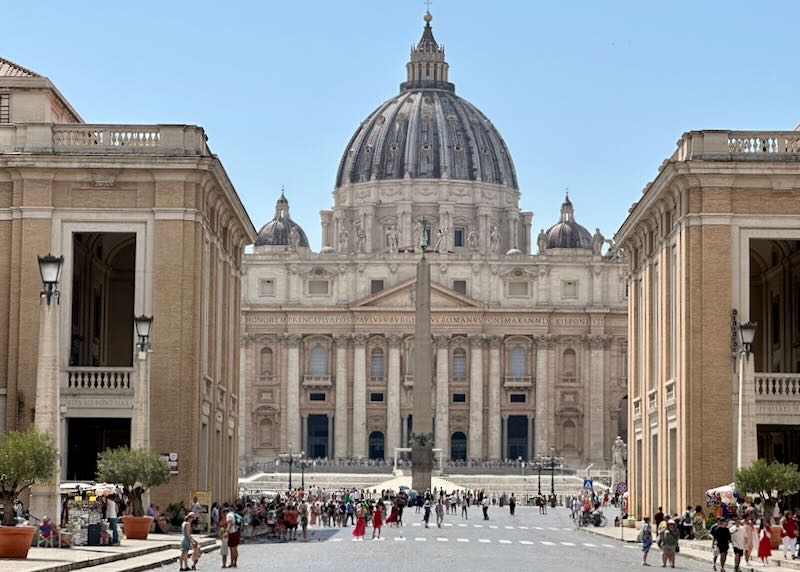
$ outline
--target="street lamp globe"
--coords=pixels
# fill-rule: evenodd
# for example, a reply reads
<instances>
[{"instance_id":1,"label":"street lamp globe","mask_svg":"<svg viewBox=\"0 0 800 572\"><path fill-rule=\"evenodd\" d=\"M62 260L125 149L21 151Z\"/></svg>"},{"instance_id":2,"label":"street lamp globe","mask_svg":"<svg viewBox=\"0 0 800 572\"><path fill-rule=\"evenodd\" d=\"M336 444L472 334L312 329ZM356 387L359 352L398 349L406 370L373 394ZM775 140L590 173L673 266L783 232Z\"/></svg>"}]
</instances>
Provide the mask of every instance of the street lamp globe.
<instances>
[{"instance_id":1,"label":"street lamp globe","mask_svg":"<svg viewBox=\"0 0 800 572\"><path fill-rule=\"evenodd\" d=\"M41 296L45 298L49 307L52 297L55 295L57 303L60 297L60 293L58 289L58 284L64 260L64 256L56 256L49 254L45 256L37 256L40 274L43 285Z\"/></svg>"},{"instance_id":2,"label":"street lamp globe","mask_svg":"<svg viewBox=\"0 0 800 572\"><path fill-rule=\"evenodd\" d=\"M137 335L139 338L139 346L142 351L149 347L149 339L153 320L152 316L141 315L134 317L135 326Z\"/></svg>"},{"instance_id":3,"label":"street lamp globe","mask_svg":"<svg viewBox=\"0 0 800 572\"><path fill-rule=\"evenodd\" d=\"M749 354L755 337L757 327L757 323L749 321L748 322L740 324L740 332L743 348L746 353Z\"/></svg>"}]
</instances>

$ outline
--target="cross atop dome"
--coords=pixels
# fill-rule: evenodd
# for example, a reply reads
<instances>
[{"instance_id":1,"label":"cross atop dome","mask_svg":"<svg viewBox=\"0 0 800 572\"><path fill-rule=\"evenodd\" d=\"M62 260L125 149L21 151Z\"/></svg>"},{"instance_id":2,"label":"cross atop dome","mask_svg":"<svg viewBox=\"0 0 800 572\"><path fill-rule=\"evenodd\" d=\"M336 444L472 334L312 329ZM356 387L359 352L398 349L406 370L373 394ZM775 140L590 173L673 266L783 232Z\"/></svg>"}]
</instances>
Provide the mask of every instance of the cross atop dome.
<instances>
[{"instance_id":1,"label":"cross atop dome","mask_svg":"<svg viewBox=\"0 0 800 572\"><path fill-rule=\"evenodd\" d=\"M407 66L407 81L401 85L401 91L423 87L451 91L455 90L454 85L448 82L448 73L449 67L445 60L445 53L444 46L437 43L433 35L431 24L432 16L429 10L424 15L425 24L420 42L411 48L410 60Z\"/></svg>"}]
</instances>

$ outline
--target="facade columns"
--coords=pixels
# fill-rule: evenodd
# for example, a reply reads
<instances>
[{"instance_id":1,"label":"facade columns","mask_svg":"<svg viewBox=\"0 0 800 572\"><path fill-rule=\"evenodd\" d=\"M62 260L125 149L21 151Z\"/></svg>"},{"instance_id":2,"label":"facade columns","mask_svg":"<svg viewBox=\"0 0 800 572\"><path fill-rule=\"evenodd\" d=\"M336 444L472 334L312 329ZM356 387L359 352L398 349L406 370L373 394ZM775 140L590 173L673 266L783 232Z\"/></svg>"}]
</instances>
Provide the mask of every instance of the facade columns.
<instances>
[{"instance_id":1,"label":"facade columns","mask_svg":"<svg viewBox=\"0 0 800 572\"><path fill-rule=\"evenodd\" d=\"M489 339L490 348L489 355L490 360L489 367L489 387L488 428L489 432L488 449L488 457L492 459L501 459L502 442L502 434L500 410L501 373L500 368L500 347L502 339L500 336L491 336Z\"/></svg>"},{"instance_id":2,"label":"facade columns","mask_svg":"<svg viewBox=\"0 0 800 572\"><path fill-rule=\"evenodd\" d=\"M468 459L480 459L484 458L483 451L483 363L482 359L483 347L483 336L479 335L469 336L471 357L470 365L469 414L469 430Z\"/></svg>"},{"instance_id":3,"label":"facade columns","mask_svg":"<svg viewBox=\"0 0 800 572\"><path fill-rule=\"evenodd\" d=\"M333 458L334 434L335 428L334 424L336 415L328 415L328 430L327 453L327 458Z\"/></svg>"},{"instance_id":4,"label":"facade columns","mask_svg":"<svg viewBox=\"0 0 800 572\"><path fill-rule=\"evenodd\" d=\"M527 439L528 447L527 456L528 460L532 460L535 456L534 451L535 425L535 418L529 416L528 419L528 441Z\"/></svg>"},{"instance_id":5,"label":"facade columns","mask_svg":"<svg viewBox=\"0 0 800 572\"><path fill-rule=\"evenodd\" d=\"M131 449L150 449L150 363L149 354L150 350L146 349L144 351L140 350L136 352L137 358L137 384L134 391L134 397L133 412L131 422Z\"/></svg>"},{"instance_id":6,"label":"facade columns","mask_svg":"<svg viewBox=\"0 0 800 572\"><path fill-rule=\"evenodd\" d=\"M330 458L347 458L348 420L347 415L348 403L347 355L349 336L335 336L336 348L336 354L335 403L335 409L333 431L334 438L333 447L329 452Z\"/></svg>"},{"instance_id":7,"label":"facade columns","mask_svg":"<svg viewBox=\"0 0 800 572\"><path fill-rule=\"evenodd\" d=\"M401 418L401 447L408 447L408 416L404 414Z\"/></svg>"},{"instance_id":8,"label":"facade columns","mask_svg":"<svg viewBox=\"0 0 800 572\"><path fill-rule=\"evenodd\" d=\"M300 389L300 349L299 347L301 336L296 334L288 334L284 340L288 348L287 357L286 409L285 426L286 442L292 444L294 448L301 446L299 401Z\"/></svg>"},{"instance_id":9,"label":"facade columns","mask_svg":"<svg viewBox=\"0 0 800 572\"><path fill-rule=\"evenodd\" d=\"M352 450L352 456L362 458L367 456L366 415L366 371L367 365L366 348L368 336L361 334L353 337L354 345L353 388L352 433L353 437Z\"/></svg>"},{"instance_id":10,"label":"facade columns","mask_svg":"<svg viewBox=\"0 0 800 572\"><path fill-rule=\"evenodd\" d=\"M308 415L304 413L301 417L302 424L301 435L301 445L300 450L305 453L308 449Z\"/></svg>"},{"instance_id":11,"label":"facade columns","mask_svg":"<svg viewBox=\"0 0 800 572\"><path fill-rule=\"evenodd\" d=\"M604 463L605 456L604 452L605 446L605 429L604 360L605 348L608 342L608 337L600 335L588 337L590 349L590 389L587 401L589 412L589 462Z\"/></svg>"},{"instance_id":12,"label":"facade columns","mask_svg":"<svg viewBox=\"0 0 800 572\"><path fill-rule=\"evenodd\" d=\"M388 459L393 459L396 448L401 446L400 407L400 347L402 338L399 334L387 335L388 347L388 375L387 398L387 413L386 446L384 450L384 456Z\"/></svg>"},{"instance_id":13,"label":"facade columns","mask_svg":"<svg viewBox=\"0 0 800 572\"><path fill-rule=\"evenodd\" d=\"M740 372L743 377L742 384L742 418L740 430L741 434L739 438L742 439L741 454L741 466L747 466L758 458L757 433L757 421L755 395L754 364L755 360L751 355L748 359L739 359Z\"/></svg>"},{"instance_id":14,"label":"facade columns","mask_svg":"<svg viewBox=\"0 0 800 572\"><path fill-rule=\"evenodd\" d=\"M549 353L552 349L555 341L552 335L536 337L536 367L535 390L535 404L534 437L535 441L534 454L547 454L554 436L549 435L550 420L553 412L548 415L548 390L552 376L549 370Z\"/></svg>"},{"instance_id":15,"label":"facade columns","mask_svg":"<svg viewBox=\"0 0 800 572\"><path fill-rule=\"evenodd\" d=\"M450 335L436 335L435 342L437 355L436 360L436 392L435 435L435 447L441 449L443 459L449 459L449 363L449 349Z\"/></svg>"},{"instance_id":16,"label":"facade columns","mask_svg":"<svg viewBox=\"0 0 800 572\"><path fill-rule=\"evenodd\" d=\"M502 444L501 446L502 450L502 454L501 459L507 458L508 454L508 415L502 415Z\"/></svg>"}]
</instances>

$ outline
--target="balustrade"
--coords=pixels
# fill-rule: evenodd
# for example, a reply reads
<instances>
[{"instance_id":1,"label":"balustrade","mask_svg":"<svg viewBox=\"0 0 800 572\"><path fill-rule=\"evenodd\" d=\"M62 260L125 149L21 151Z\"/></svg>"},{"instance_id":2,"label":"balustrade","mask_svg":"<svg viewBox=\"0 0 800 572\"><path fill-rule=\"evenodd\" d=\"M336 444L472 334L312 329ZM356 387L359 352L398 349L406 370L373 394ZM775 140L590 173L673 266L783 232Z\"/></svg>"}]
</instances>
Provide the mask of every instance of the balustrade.
<instances>
[{"instance_id":1,"label":"balustrade","mask_svg":"<svg viewBox=\"0 0 800 572\"><path fill-rule=\"evenodd\" d=\"M800 155L800 132L796 131L763 132L747 131L693 131L685 134L678 143L678 148L672 158L673 160L686 161L694 159L706 160L725 159L749 160L768 159L773 160L778 156L795 156Z\"/></svg>"},{"instance_id":2,"label":"balustrade","mask_svg":"<svg viewBox=\"0 0 800 572\"><path fill-rule=\"evenodd\" d=\"M775 400L785 400L800 401L800 374L774 373L756 373L754 378L756 399Z\"/></svg>"},{"instance_id":3,"label":"balustrade","mask_svg":"<svg viewBox=\"0 0 800 572\"><path fill-rule=\"evenodd\" d=\"M303 386L311 388L321 388L332 387L333 383L333 378L329 375L305 375L303 379Z\"/></svg>"},{"instance_id":4,"label":"balustrade","mask_svg":"<svg viewBox=\"0 0 800 572\"><path fill-rule=\"evenodd\" d=\"M65 370L61 389L69 393L80 394L133 394L135 368L131 367L70 367Z\"/></svg>"},{"instance_id":5,"label":"balustrade","mask_svg":"<svg viewBox=\"0 0 800 572\"><path fill-rule=\"evenodd\" d=\"M528 388L533 386L532 379L530 376L505 376L504 381L504 387L509 389L524 388Z\"/></svg>"}]
</instances>

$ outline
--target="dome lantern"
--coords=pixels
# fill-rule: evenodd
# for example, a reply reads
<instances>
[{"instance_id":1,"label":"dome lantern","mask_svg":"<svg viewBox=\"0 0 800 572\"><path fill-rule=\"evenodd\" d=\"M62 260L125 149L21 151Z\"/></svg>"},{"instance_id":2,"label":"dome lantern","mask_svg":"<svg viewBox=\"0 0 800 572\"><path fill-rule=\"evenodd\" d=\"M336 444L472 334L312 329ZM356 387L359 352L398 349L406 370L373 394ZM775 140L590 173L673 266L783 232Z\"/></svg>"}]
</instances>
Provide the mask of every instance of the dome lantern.
<instances>
[{"instance_id":1,"label":"dome lantern","mask_svg":"<svg viewBox=\"0 0 800 572\"><path fill-rule=\"evenodd\" d=\"M588 230L575 221L574 212L574 208L567 194L564 201L561 206L561 213L559 222L548 229L546 233L546 249L575 249L592 250L592 237Z\"/></svg>"},{"instance_id":2,"label":"dome lantern","mask_svg":"<svg viewBox=\"0 0 800 572\"><path fill-rule=\"evenodd\" d=\"M407 64L407 81L401 84L401 91L423 88L440 89L455 92L454 84L448 82L448 73L449 67L445 60L445 53L444 46L437 43L433 35L431 24L432 17L429 11L424 15L425 25L420 42L411 48L410 60Z\"/></svg>"},{"instance_id":3,"label":"dome lantern","mask_svg":"<svg viewBox=\"0 0 800 572\"><path fill-rule=\"evenodd\" d=\"M306 234L300 226L292 220L289 214L289 203L285 196L283 188L280 196L276 202L274 217L259 230L254 246L259 247L272 246L289 247L290 249L301 248L308 248L309 244Z\"/></svg>"}]
</instances>

